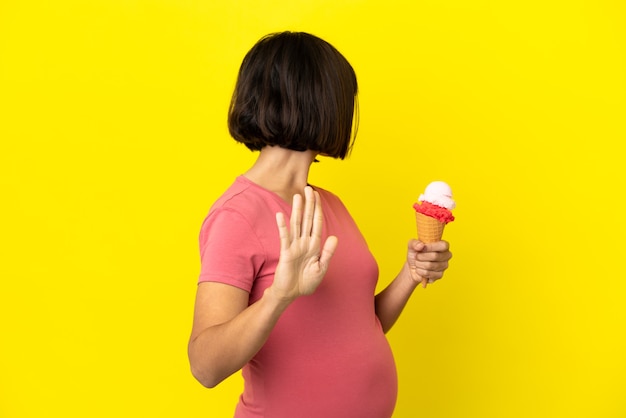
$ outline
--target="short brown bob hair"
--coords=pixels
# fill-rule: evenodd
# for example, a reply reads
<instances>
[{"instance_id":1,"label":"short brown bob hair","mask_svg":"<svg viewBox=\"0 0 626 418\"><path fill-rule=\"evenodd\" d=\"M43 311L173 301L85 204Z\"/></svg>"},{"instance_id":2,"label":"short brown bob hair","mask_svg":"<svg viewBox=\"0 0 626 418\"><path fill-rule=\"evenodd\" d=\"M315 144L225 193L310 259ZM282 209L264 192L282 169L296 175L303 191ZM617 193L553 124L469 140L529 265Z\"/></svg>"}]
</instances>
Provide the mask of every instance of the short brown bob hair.
<instances>
[{"instance_id":1,"label":"short brown bob hair","mask_svg":"<svg viewBox=\"0 0 626 418\"><path fill-rule=\"evenodd\" d=\"M358 128L357 81L353 68L341 53L327 42L313 35L302 32L283 32L268 35L259 40L243 59L229 109L228 120L229 131L233 138L253 151L260 150L268 145L299 151L312 150L331 157L344 159L350 150Z\"/></svg>"}]
</instances>

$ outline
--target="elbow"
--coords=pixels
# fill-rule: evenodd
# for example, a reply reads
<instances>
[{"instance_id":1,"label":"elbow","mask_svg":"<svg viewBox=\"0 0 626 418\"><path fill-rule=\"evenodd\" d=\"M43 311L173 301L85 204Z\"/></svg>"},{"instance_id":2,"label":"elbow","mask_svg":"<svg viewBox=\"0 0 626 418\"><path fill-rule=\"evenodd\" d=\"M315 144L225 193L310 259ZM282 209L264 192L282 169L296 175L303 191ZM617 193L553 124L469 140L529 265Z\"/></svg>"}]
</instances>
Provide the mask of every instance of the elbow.
<instances>
[{"instance_id":1,"label":"elbow","mask_svg":"<svg viewBox=\"0 0 626 418\"><path fill-rule=\"evenodd\" d=\"M219 376L219 372L216 367L212 367L211 362L204 361L196 355L195 356L190 344L189 357L189 363L192 376L202 385L207 388L213 388L219 384L224 378Z\"/></svg>"},{"instance_id":2,"label":"elbow","mask_svg":"<svg viewBox=\"0 0 626 418\"><path fill-rule=\"evenodd\" d=\"M229 370L223 359L217 358L213 355L209 354L207 349L198 346L193 339L191 340L188 347L188 356L191 374L201 385L207 388L214 388L231 375L234 371Z\"/></svg>"},{"instance_id":3,"label":"elbow","mask_svg":"<svg viewBox=\"0 0 626 418\"><path fill-rule=\"evenodd\" d=\"M193 376L200 384L206 388L213 388L217 386L223 379L218 378L215 374L208 371L199 369L192 364L191 367L191 372Z\"/></svg>"},{"instance_id":4,"label":"elbow","mask_svg":"<svg viewBox=\"0 0 626 418\"><path fill-rule=\"evenodd\" d=\"M215 367L211 367L211 362L199 355L197 347L194 344L193 338L188 345L188 357L191 375L202 385L207 388L213 388L219 384L223 379L219 379L216 372Z\"/></svg>"}]
</instances>

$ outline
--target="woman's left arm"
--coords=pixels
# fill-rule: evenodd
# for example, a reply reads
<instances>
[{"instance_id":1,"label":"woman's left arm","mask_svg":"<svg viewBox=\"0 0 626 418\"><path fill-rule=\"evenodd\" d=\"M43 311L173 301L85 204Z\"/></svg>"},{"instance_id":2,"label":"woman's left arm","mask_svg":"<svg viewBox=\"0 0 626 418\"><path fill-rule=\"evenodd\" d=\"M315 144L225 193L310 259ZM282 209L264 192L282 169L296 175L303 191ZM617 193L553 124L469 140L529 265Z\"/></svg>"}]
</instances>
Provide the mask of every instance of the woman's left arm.
<instances>
[{"instance_id":1,"label":"woman's left arm","mask_svg":"<svg viewBox=\"0 0 626 418\"><path fill-rule=\"evenodd\" d=\"M448 266L448 262L452 256L449 250L449 244L445 241L425 244L417 240L411 240L408 244L407 259L400 272L392 282L375 297L375 310L385 333L389 331L398 318L413 292L420 283L424 277L431 283L442 278L444 272Z\"/></svg>"}]
</instances>

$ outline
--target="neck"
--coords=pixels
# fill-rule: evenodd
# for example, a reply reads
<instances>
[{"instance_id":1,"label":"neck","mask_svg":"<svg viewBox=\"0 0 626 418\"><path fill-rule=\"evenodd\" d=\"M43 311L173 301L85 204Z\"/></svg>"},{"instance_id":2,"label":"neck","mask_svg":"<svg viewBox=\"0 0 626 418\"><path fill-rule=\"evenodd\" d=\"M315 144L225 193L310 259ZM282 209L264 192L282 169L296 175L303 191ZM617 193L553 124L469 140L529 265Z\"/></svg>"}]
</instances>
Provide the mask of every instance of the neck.
<instances>
[{"instance_id":1,"label":"neck","mask_svg":"<svg viewBox=\"0 0 626 418\"><path fill-rule=\"evenodd\" d=\"M293 195L297 193L302 194L304 189L308 182L308 176L310 167L315 158L318 153L311 151L306 151L300 152L277 147L266 146L261 151L254 165L243 175L255 183L262 187L272 191L280 196L288 202L291 202Z\"/></svg>"}]
</instances>

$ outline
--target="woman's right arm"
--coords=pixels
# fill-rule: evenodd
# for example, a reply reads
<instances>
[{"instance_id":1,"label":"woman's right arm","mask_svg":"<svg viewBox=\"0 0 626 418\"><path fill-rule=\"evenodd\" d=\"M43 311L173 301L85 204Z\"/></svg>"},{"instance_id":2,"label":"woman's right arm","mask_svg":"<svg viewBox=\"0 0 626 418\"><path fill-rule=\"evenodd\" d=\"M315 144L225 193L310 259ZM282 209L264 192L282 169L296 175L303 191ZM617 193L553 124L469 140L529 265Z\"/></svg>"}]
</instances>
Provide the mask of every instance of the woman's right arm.
<instances>
[{"instance_id":1,"label":"woman's right arm","mask_svg":"<svg viewBox=\"0 0 626 418\"><path fill-rule=\"evenodd\" d=\"M249 292L226 284L210 282L198 284L193 325L188 351L192 373L205 387L213 387L245 365L265 343L280 316L291 302L301 295L313 293L322 280L337 245L336 237L328 237L322 248L321 237L323 215L319 195L308 186L304 191L305 203L300 195L294 195L289 229L282 213L277 214L277 222L280 241L280 254L272 285L266 289L261 299L248 307Z\"/></svg>"},{"instance_id":2,"label":"woman's right arm","mask_svg":"<svg viewBox=\"0 0 626 418\"><path fill-rule=\"evenodd\" d=\"M219 283L205 282L198 285L192 331L188 347L188 351L192 374L201 383L207 387L214 387L223 380L240 369L255 355L265 342L281 314L289 304L286 300L274 297L270 287L261 299L248 307L249 294L245 291L230 285Z\"/></svg>"}]
</instances>

